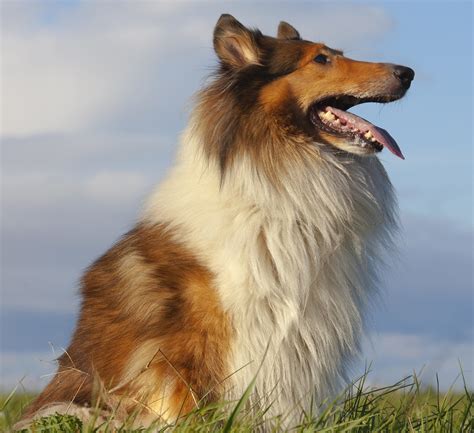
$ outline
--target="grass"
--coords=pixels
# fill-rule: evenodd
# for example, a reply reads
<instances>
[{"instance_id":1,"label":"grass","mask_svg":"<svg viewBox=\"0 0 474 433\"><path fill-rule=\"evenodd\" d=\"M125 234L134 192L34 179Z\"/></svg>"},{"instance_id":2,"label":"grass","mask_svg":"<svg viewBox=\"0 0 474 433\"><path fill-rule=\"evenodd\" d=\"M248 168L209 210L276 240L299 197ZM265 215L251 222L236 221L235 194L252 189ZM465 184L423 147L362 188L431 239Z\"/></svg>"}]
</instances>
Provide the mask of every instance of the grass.
<instances>
[{"instance_id":1,"label":"grass","mask_svg":"<svg viewBox=\"0 0 474 433\"><path fill-rule=\"evenodd\" d=\"M78 433L109 432L132 432L136 433L161 432L204 432L245 433L257 431L265 424L267 431L276 433L283 432L308 433L315 432L355 432L359 433L386 432L403 432L442 433L474 432L474 394L465 387L462 392L450 390L444 393L435 388L422 387L415 376L411 376L391 386L375 389L366 387L366 374L346 390L341 396L332 402L326 402L316 414L304 413L296 413L296 420L289 426L283 427L284 421L283 416L264 421L264 410L258 412L249 410L247 402L250 392L250 388L238 402L224 402L196 410L179 420L176 424L139 429L130 427L131 422L126 423L121 427L112 427L112 418L97 427L84 424L73 416L56 414L39 420L28 430L22 432ZM8 432L18 418L22 408L35 396L15 393L0 398L0 430Z\"/></svg>"}]
</instances>

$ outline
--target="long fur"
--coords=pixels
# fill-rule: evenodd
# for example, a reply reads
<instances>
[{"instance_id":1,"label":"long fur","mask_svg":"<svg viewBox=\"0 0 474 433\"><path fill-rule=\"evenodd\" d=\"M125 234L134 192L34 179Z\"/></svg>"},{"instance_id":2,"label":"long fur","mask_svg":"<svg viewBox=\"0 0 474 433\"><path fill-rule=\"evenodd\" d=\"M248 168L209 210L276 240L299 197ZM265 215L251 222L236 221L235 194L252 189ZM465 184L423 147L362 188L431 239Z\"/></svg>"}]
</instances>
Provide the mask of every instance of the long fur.
<instances>
[{"instance_id":1,"label":"long fur","mask_svg":"<svg viewBox=\"0 0 474 433\"><path fill-rule=\"evenodd\" d=\"M396 227L393 191L384 169L377 158L345 157L309 152L298 161L287 161L287 175L282 179L283 191L275 189L271 182L253 169L251 163L244 160L237 162L222 185L218 168L203 157L203 144L191 125L183 137L179 160L169 176L150 198L143 220L151 224L164 219L175 228L176 236L198 254L216 276L218 292L225 310L230 313L236 336L232 344L232 375L227 384L230 396L238 397L257 373L254 399L266 397L273 401L272 413L283 413L300 403L306 408L312 396L319 402L337 391L352 357L359 351L359 340L364 324L364 313L377 288L377 271L384 248L391 244L391 236Z\"/></svg>"},{"instance_id":2,"label":"long fur","mask_svg":"<svg viewBox=\"0 0 474 433\"><path fill-rule=\"evenodd\" d=\"M255 378L251 403L261 407L270 406L269 415L285 414L298 407L308 410L333 395L345 379L352 359L358 354L366 313L377 292L377 275L386 249L390 247L397 227L396 202L390 181L380 161L366 149L355 148L338 137L330 137L307 122L312 102L337 94L393 100L402 96L408 87L394 76L393 65L357 62L342 57L341 52L300 39L299 33L287 23L280 24L279 39L246 29L232 17L223 14L214 31L214 45L221 62L215 78L197 95L196 104L182 138L177 160L164 182L151 195L137 226L92 265L82 278L82 309L71 344L60 359L58 373L25 414L26 422L53 405L73 403L75 413L87 413L80 408L98 404L105 412L120 404L122 413L138 412L140 423L158 418L170 421L208 401L238 398ZM337 67L322 70L311 59L321 51L337 56Z\"/></svg>"}]
</instances>

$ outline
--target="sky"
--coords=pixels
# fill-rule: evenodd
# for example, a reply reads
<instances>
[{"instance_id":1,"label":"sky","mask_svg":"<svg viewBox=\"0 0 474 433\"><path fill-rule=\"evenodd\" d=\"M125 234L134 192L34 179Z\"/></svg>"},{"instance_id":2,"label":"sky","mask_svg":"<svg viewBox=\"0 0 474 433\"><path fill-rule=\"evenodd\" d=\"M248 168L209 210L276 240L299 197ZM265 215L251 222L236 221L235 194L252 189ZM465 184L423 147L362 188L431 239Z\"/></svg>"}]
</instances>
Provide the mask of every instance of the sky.
<instances>
[{"instance_id":1,"label":"sky","mask_svg":"<svg viewBox=\"0 0 474 433\"><path fill-rule=\"evenodd\" d=\"M403 161L384 151L380 156L398 193L402 229L398 240L399 252L389 257L390 267L383 275L382 295L372 315L361 361L354 367L353 378L362 372L365 363L371 363L371 383L388 384L417 371L426 385L433 383L438 372L442 388L448 388L460 373L460 363L471 387L473 383L474 348L472 149L472 2L287 2L29 1L2 1L1 6L1 92L0 96L1 182L1 253L0 388L10 389L19 383L31 390L44 386L55 368L53 360L68 343L79 307L77 288L82 271L135 223L144 200L173 162L179 134L186 123L192 97L216 64L211 33L220 13L229 12L246 25L274 35L280 20L291 22L307 40L322 41L356 59L397 63L412 67L417 75L406 98L390 105L365 105L352 110L392 132L407 159Z\"/></svg>"}]
</instances>

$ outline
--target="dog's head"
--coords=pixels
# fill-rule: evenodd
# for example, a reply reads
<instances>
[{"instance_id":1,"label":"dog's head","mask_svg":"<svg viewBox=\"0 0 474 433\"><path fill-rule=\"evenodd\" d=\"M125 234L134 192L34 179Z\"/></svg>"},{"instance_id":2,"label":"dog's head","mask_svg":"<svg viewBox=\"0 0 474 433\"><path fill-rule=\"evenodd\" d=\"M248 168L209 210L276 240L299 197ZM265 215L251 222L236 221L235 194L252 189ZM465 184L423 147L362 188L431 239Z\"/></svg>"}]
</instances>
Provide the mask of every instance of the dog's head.
<instances>
[{"instance_id":1,"label":"dog's head","mask_svg":"<svg viewBox=\"0 0 474 433\"><path fill-rule=\"evenodd\" d=\"M414 71L407 67L392 64L355 61L344 56L341 51L329 48L323 44L303 40L296 29L284 22L280 22L277 38L264 35L259 31L247 28L230 15L224 14L219 18L214 31L214 47L220 62L220 67L215 81L201 93L200 114L207 130L208 151L217 156L222 168L241 151L257 154L272 153L275 159L284 146L293 146L293 153L297 142L301 148L309 144L321 152L362 154L371 156L385 147L398 156L403 158L401 151L394 139L384 130L347 111L355 105L368 102L386 103L400 99L406 93L414 77Z\"/></svg>"}]
</instances>

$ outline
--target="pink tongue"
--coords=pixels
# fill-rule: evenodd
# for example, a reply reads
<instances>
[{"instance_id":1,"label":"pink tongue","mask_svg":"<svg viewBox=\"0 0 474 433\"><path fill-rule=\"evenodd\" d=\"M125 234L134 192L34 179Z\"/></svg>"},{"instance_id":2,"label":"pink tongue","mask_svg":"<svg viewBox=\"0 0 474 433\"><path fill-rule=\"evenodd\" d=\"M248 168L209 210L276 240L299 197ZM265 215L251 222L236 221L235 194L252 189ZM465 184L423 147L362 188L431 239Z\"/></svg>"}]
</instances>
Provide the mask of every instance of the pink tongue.
<instances>
[{"instance_id":1,"label":"pink tongue","mask_svg":"<svg viewBox=\"0 0 474 433\"><path fill-rule=\"evenodd\" d=\"M375 139L394 154L402 159L405 159L397 143L386 130L376 126L362 118L349 112L328 106L324 109L331 112L340 119L347 121L346 127L356 128L363 134L370 131Z\"/></svg>"}]
</instances>

